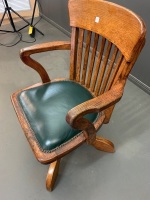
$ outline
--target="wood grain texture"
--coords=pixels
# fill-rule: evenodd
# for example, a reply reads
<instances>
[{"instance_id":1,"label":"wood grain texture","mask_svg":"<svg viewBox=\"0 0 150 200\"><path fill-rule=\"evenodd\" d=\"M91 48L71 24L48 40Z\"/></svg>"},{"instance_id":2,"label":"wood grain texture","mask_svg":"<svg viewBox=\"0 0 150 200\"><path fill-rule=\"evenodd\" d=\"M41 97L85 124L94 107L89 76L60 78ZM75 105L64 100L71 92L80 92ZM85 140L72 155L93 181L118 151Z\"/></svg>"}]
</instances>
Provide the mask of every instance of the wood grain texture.
<instances>
[{"instance_id":1,"label":"wood grain texture","mask_svg":"<svg viewBox=\"0 0 150 200\"><path fill-rule=\"evenodd\" d=\"M89 54L90 48L90 44L92 32L90 31L87 32L86 43L85 50L84 59L83 68L82 77L81 84L83 84L84 86L85 82L87 69L88 63Z\"/></svg>"},{"instance_id":2,"label":"wood grain texture","mask_svg":"<svg viewBox=\"0 0 150 200\"><path fill-rule=\"evenodd\" d=\"M84 121L83 120L83 116L90 113L97 112L101 112L105 110L111 106L115 104L119 101L122 96L123 92L124 81L122 81L122 82L118 84L111 88L112 89L102 95L99 96L85 102L73 108L67 113L66 120L73 128L81 130L88 130L88 125L90 130L91 127L91 123L88 120ZM93 129L93 133L94 135L94 131Z\"/></svg>"},{"instance_id":3,"label":"wood grain texture","mask_svg":"<svg viewBox=\"0 0 150 200\"><path fill-rule=\"evenodd\" d=\"M56 42L52 42L41 44L33 45L35 46L28 47L21 49L20 53L20 57L25 64L37 71L41 78L43 83L49 82L50 80L48 73L46 71L43 66L32 58L30 56L33 54L44 52L55 50L70 50L70 42L62 41L58 41Z\"/></svg>"},{"instance_id":4,"label":"wood grain texture","mask_svg":"<svg viewBox=\"0 0 150 200\"><path fill-rule=\"evenodd\" d=\"M106 39L102 37L102 38L99 51L96 64L95 71L93 74L93 81L91 87L91 91L94 92L96 88L96 83L98 79L98 75L100 70L100 66L103 59L104 50L106 41Z\"/></svg>"},{"instance_id":5,"label":"wood grain texture","mask_svg":"<svg viewBox=\"0 0 150 200\"><path fill-rule=\"evenodd\" d=\"M110 89L112 86L115 78L120 67L122 63L123 58L123 54L122 56L121 52L118 58L114 69L110 78L109 77L109 82L108 80L106 91L110 90Z\"/></svg>"},{"instance_id":6,"label":"wood grain texture","mask_svg":"<svg viewBox=\"0 0 150 200\"><path fill-rule=\"evenodd\" d=\"M100 95L104 93L106 89L106 87L108 83L109 79L111 76L110 77L112 70L113 72L113 67L115 62L118 51L118 49L115 45L114 50L112 56L110 60L110 62L108 66L107 72L102 85L101 88Z\"/></svg>"},{"instance_id":7,"label":"wood grain texture","mask_svg":"<svg viewBox=\"0 0 150 200\"><path fill-rule=\"evenodd\" d=\"M94 64L96 56L96 54L98 43L99 35L95 33L94 39L94 43L92 49L91 58L89 67L87 80L86 85L87 88L89 88L91 84L91 81L93 72Z\"/></svg>"},{"instance_id":8,"label":"wood grain texture","mask_svg":"<svg viewBox=\"0 0 150 200\"><path fill-rule=\"evenodd\" d=\"M131 61L134 57L134 52L138 50L140 41L145 37L145 26L142 20L134 13L128 9L125 8L119 5L107 1L93 0L69 0L69 4L70 26L77 27L85 29L87 29L101 35L106 38L117 46L125 57L127 61ZM97 24L95 21L96 17L99 17L99 21ZM117 34L116 32L117 29Z\"/></svg>"},{"instance_id":9,"label":"wood grain texture","mask_svg":"<svg viewBox=\"0 0 150 200\"><path fill-rule=\"evenodd\" d=\"M77 65L76 69L77 67L76 80L78 82L80 82L81 71L82 59L83 46L84 34L84 30L82 29L80 29L79 36L78 44L77 59Z\"/></svg>"},{"instance_id":10,"label":"wood grain texture","mask_svg":"<svg viewBox=\"0 0 150 200\"><path fill-rule=\"evenodd\" d=\"M43 84L44 83L39 83L26 88L22 89L14 93L13 94L11 97L12 103L14 107L16 113L21 126L28 141L35 156L38 161L44 164L47 164L55 161L59 159L67 154L82 144L87 140L87 135L86 131L82 131L81 134L70 141L61 146L61 148L58 148L54 151L50 152L46 152L42 151L38 144L30 125L27 121L18 101L18 94L22 91L26 90L30 88L36 87ZM98 118L94 124L96 131L99 129L103 122L105 118L105 116L103 112ZM55 79L57 80L53 80L53 82L63 80L67 80L65 79Z\"/></svg>"},{"instance_id":11,"label":"wood grain texture","mask_svg":"<svg viewBox=\"0 0 150 200\"><path fill-rule=\"evenodd\" d=\"M48 191L52 191L54 187L58 174L59 170L60 160L57 160L51 163L47 174L46 181L46 187Z\"/></svg>"},{"instance_id":12,"label":"wood grain texture","mask_svg":"<svg viewBox=\"0 0 150 200\"><path fill-rule=\"evenodd\" d=\"M114 144L110 141L106 139L99 136L97 136L95 141L94 141L92 145L98 150L106 152L113 153L115 152Z\"/></svg>"},{"instance_id":13,"label":"wood grain texture","mask_svg":"<svg viewBox=\"0 0 150 200\"><path fill-rule=\"evenodd\" d=\"M112 142L95 134L104 123L108 123L114 109L115 105L122 97L127 78L137 59L145 43L146 28L142 19L131 11L123 7L107 1L95 0L69 0L68 8L69 6L70 23L72 30L70 42L60 41L47 43L36 45L22 49L20 53L20 57L24 63L39 73L43 83L39 83L24 89L22 89L14 93L11 97L12 102L19 121L34 154L38 161L44 164L52 163L50 167L46 180L46 186L48 190L52 190L56 178L58 173L60 158L61 158L85 142L95 147L96 149L108 152L114 152L114 146ZM66 118L69 125L76 129L81 130L80 134L57 148L49 152L41 149L29 124L18 101L18 94L22 91L54 81L66 80L64 79L50 80L49 76L43 66L31 57L34 54L53 50L70 50L70 74L69 79L80 84L88 90L93 95L93 99L82 103L73 108L67 113ZM84 118L84 115L98 111L99 115L95 122L93 123Z\"/></svg>"},{"instance_id":14,"label":"wood grain texture","mask_svg":"<svg viewBox=\"0 0 150 200\"><path fill-rule=\"evenodd\" d=\"M99 93L100 89L100 87L101 87L104 75L104 74L106 70L107 65L109 57L112 44L113 43L109 42L108 43L105 55L102 65L101 70L98 81L97 86L95 92L96 97Z\"/></svg>"},{"instance_id":15,"label":"wood grain texture","mask_svg":"<svg viewBox=\"0 0 150 200\"><path fill-rule=\"evenodd\" d=\"M70 58L70 80L74 80L76 76L76 71L77 55L77 45L79 30L78 28L72 27L71 41L71 45Z\"/></svg>"}]
</instances>

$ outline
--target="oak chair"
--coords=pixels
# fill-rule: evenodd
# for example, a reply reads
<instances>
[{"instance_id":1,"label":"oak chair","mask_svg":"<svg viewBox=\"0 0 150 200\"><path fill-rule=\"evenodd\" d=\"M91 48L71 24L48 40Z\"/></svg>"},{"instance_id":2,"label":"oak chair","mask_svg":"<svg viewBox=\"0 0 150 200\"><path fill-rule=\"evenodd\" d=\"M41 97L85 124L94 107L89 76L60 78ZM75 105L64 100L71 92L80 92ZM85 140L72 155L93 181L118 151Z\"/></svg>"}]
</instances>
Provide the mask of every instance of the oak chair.
<instances>
[{"instance_id":1,"label":"oak chair","mask_svg":"<svg viewBox=\"0 0 150 200\"><path fill-rule=\"evenodd\" d=\"M123 94L123 90L128 76L144 45L145 41L146 28L141 18L131 11L123 7L107 1L95 0L69 0L68 7L69 7L70 25L72 29L70 42L60 41L41 44L36 45L22 49L20 53L20 57L24 63L38 72L42 80L42 82L16 92L12 95L11 99L22 128L35 156L39 162L50 165L46 180L46 186L48 190L52 191L57 175L61 158L85 142L99 150L110 152L114 152L114 146L112 142L102 137L96 135L96 133L103 124L108 123L112 114L115 105L121 98ZM33 59L30 55L53 50L70 50L70 77L67 79L50 80L48 74L42 65Z\"/></svg>"}]
</instances>

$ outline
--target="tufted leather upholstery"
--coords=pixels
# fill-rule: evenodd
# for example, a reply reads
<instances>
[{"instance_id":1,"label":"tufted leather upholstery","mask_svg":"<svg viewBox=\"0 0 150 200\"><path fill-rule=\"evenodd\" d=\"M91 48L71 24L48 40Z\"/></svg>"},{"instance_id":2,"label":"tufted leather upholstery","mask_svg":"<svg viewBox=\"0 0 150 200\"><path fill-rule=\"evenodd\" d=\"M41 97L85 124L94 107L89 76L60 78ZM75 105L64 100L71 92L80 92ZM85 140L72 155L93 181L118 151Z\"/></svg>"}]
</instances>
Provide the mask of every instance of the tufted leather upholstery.
<instances>
[{"instance_id":1,"label":"tufted leather upholstery","mask_svg":"<svg viewBox=\"0 0 150 200\"><path fill-rule=\"evenodd\" d=\"M26 118L30 125L34 135L36 138L38 143L42 150L50 151L65 143L78 134L81 130L75 130L67 124L66 119L66 115L69 110L75 106L94 97L90 94L90 92L82 86L72 81L61 81L55 82L50 83L30 89L22 91L18 96L18 99ZM84 117L88 118L92 123L96 119L97 113L89 114Z\"/></svg>"}]
</instances>

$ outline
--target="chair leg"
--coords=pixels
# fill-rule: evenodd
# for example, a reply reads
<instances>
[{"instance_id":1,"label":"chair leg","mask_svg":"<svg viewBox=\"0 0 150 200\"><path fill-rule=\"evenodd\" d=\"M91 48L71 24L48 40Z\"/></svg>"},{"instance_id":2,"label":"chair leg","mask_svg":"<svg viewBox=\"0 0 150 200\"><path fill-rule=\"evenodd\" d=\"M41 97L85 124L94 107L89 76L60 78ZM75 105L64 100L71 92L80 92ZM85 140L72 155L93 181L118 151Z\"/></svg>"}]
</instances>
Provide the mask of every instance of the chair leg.
<instances>
[{"instance_id":1,"label":"chair leg","mask_svg":"<svg viewBox=\"0 0 150 200\"><path fill-rule=\"evenodd\" d=\"M111 106L111 107L106 109L105 112L105 117L104 122L105 124L109 123L112 113L114 109L115 105Z\"/></svg>"},{"instance_id":2,"label":"chair leg","mask_svg":"<svg viewBox=\"0 0 150 200\"><path fill-rule=\"evenodd\" d=\"M114 144L110 141L106 139L99 136L96 136L96 139L92 145L97 149L103 151L112 153L115 152Z\"/></svg>"},{"instance_id":3,"label":"chair leg","mask_svg":"<svg viewBox=\"0 0 150 200\"><path fill-rule=\"evenodd\" d=\"M46 187L48 191L52 191L56 180L57 178L58 172L59 170L60 160L57 160L52 163L50 165L46 179Z\"/></svg>"}]
</instances>

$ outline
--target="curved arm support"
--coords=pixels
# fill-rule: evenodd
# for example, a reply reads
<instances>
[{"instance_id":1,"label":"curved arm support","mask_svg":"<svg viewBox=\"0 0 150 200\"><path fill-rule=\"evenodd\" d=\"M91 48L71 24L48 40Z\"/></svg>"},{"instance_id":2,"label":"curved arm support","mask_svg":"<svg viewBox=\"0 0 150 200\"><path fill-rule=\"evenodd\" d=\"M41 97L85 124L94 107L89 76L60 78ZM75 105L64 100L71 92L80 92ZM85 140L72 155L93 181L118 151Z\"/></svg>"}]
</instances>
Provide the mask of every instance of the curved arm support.
<instances>
[{"instance_id":1,"label":"curved arm support","mask_svg":"<svg viewBox=\"0 0 150 200\"><path fill-rule=\"evenodd\" d=\"M20 57L23 62L30 67L37 71L41 78L43 83L49 82L50 80L48 73L46 71L43 66L32 58L30 56L33 54L44 52L55 50L70 50L70 42L66 41L58 41L56 42L51 42L47 43L39 44L29 47L28 47L21 49L20 53Z\"/></svg>"},{"instance_id":2,"label":"curved arm support","mask_svg":"<svg viewBox=\"0 0 150 200\"><path fill-rule=\"evenodd\" d=\"M85 130L87 133L87 139L90 144L93 143L96 137L96 131L94 125L88 120L84 118L84 115L95 112L100 112L113 105L117 103L121 98L123 94L124 83L123 82L114 86L107 92L99 96L85 102L73 108L67 113L66 120L73 128L81 130Z\"/></svg>"}]
</instances>

